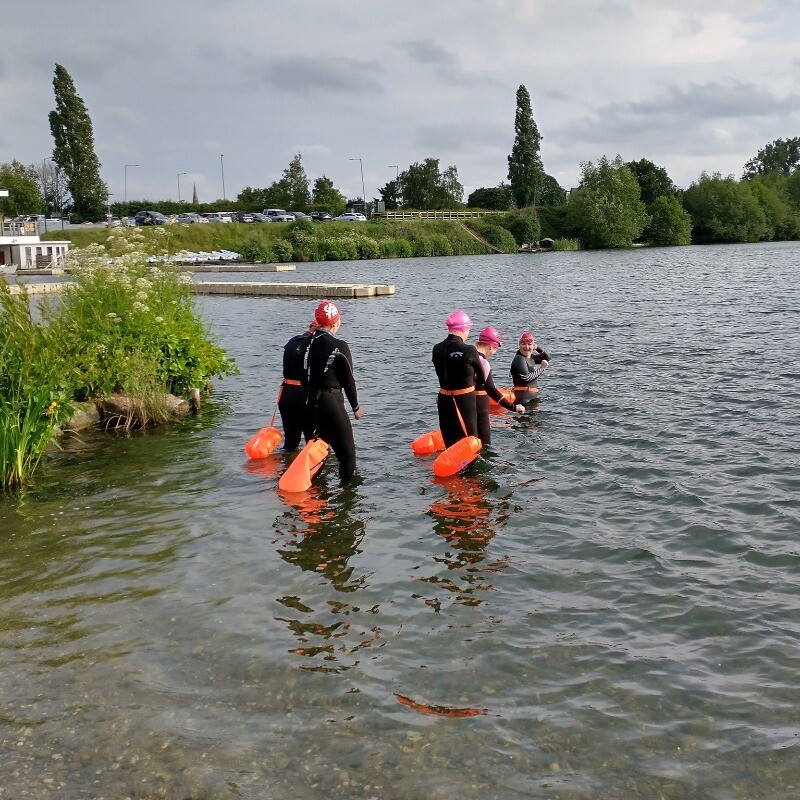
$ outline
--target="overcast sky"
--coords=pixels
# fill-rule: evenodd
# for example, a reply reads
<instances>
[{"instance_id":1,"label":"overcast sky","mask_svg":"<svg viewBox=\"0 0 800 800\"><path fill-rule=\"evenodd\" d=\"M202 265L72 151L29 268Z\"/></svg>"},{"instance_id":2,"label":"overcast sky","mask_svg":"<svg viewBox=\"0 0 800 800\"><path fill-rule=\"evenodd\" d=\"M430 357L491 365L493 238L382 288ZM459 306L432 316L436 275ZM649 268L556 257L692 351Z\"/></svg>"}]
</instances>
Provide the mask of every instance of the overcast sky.
<instances>
[{"instance_id":1,"label":"overcast sky","mask_svg":"<svg viewBox=\"0 0 800 800\"><path fill-rule=\"evenodd\" d=\"M703 170L740 176L745 162L770 140L800 136L800 2L796 0L483 0L379 0L355 2L311 0L166 0L146 3L84 0L0 0L0 162L39 163L53 151L47 113L54 108L52 81L55 62L68 69L93 121L96 148L113 202L124 199L127 169L127 199L177 199L179 179L182 199L189 199L195 183L201 203L224 196L233 199L245 186L263 188L277 180L298 152L310 182L324 174L348 197L361 196L361 159L367 198L412 163L438 157L441 169L455 165L466 193L507 180L507 158L513 142L517 86L523 83L531 94L534 118L543 137L541 153L545 168L565 189L579 184L581 162L620 154L624 160L648 159L665 168L675 183L687 187Z\"/></svg>"}]
</instances>

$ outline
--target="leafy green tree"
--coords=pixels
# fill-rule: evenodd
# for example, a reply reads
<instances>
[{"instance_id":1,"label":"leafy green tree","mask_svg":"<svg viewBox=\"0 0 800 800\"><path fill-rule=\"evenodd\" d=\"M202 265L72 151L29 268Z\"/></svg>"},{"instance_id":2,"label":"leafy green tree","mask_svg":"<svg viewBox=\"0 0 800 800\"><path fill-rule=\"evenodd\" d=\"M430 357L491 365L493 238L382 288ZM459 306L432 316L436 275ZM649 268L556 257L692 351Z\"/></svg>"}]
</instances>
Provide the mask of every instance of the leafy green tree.
<instances>
[{"instance_id":1,"label":"leafy green tree","mask_svg":"<svg viewBox=\"0 0 800 800\"><path fill-rule=\"evenodd\" d=\"M61 212L68 203L69 196L66 177L61 169L50 159L43 159L39 166L35 168L41 196L47 213L56 211Z\"/></svg>"},{"instance_id":2,"label":"leafy green tree","mask_svg":"<svg viewBox=\"0 0 800 800\"><path fill-rule=\"evenodd\" d=\"M788 175L795 171L800 164L800 136L788 139L777 139L761 148L755 157L745 164L743 175L743 179L748 179L758 175L764 175L770 172L778 172Z\"/></svg>"},{"instance_id":3,"label":"leafy green tree","mask_svg":"<svg viewBox=\"0 0 800 800\"><path fill-rule=\"evenodd\" d=\"M797 239L800 234L800 215L790 202L787 190L787 178L781 173L772 172L765 175L759 175L748 181L747 186L758 203L764 213L768 228L767 238L773 240L788 240Z\"/></svg>"},{"instance_id":4,"label":"leafy green tree","mask_svg":"<svg viewBox=\"0 0 800 800\"><path fill-rule=\"evenodd\" d=\"M516 98L515 130L516 134L511 153L508 157L508 177L516 205L519 209L537 202L543 186L544 170L539 154L541 138L536 124L533 118L530 95L524 85L520 85L517 91Z\"/></svg>"},{"instance_id":5,"label":"leafy green tree","mask_svg":"<svg viewBox=\"0 0 800 800\"><path fill-rule=\"evenodd\" d=\"M539 240L541 235L541 227L539 217L535 207L530 206L523 209L512 211L503 218L502 226L511 232L515 240L518 245L533 243Z\"/></svg>"},{"instance_id":6,"label":"leafy green tree","mask_svg":"<svg viewBox=\"0 0 800 800\"><path fill-rule=\"evenodd\" d=\"M691 233L692 227L690 215L682 206L676 196L665 194L655 198L648 208L649 213L651 218L646 231L647 237L651 244L657 246L678 246L691 244Z\"/></svg>"},{"instance_id":7,"label":"leafy green tree","mask_svg":"<svg viewBox=\"0 0 800 800\"><path fill-rule=\"evenodd\" d=\"M548 174L544 174L542 178L541 190L537 197L537 205L548 206L561 206L566 204L566 193L554 177Z\"/></svg>"},{"instance_id":8,"label":"leafy green tree","mask_svg":"<svg viewBox=\"0 0 800 800\"><path fill-rule=\"evenodd\" d=\"M10 196L0 199L0 210L6 216L10 217L43 212L44 206L40 193L38 181L38 176L34 167L26 167L21 163L15 160L10 163L0 164L0 188L8 190Z\"/></svg>"},{"instance_id":9,"label":"leafy green tree","mask_svg":"<svg viewBox=\"0 0 800 800\"><path fill-rule=\"evenodd\" d=\"M332 212L340 213L345 209L346 199L342 193L336 189L331 179L324 175L315 180L312 195L312 202L316 207L326 209Z\"/></svg>"},{"instance_id":10,"label":"leafy green tree","mask_svg":"<svg viewBox=\"0 0 800 800\"><path fill-rule=\"evenodd\" d=\"M506 211L511 208L512 200L510 189L507 185L502 185L492 188L480 188L473 191L469 196L467 200L467 207L472 208L491 210Z\"/></svg>"},{"instance_id":11,"label":"leafy green tree","mask_svg":"<svg viewBox=\"0 0 800 800\"><path fill-rule=\"evenodd\" d=\"M385 206L386 210L396 210L400 208L401 202L400 185L399 180L394 180L388 182L385 186L378 189Z\"/></svg>"},{"instance_id":12,"label":"leafy green tree","mask_svg":"<svg viewBox=\"0 0 800 800\"><path fill-rule=\"evenodd\" d=\"M627 166L635 176L640 188L641 201L647 206L654 202L656 198L663 196L674 196L679 192L664 168L658 166L648 159L642 159L638 161L625 162Z\"/></svg>"},{"instance_id":13,"label":"leafy green tree","mask_svg":"<svg viewBox=\"0 0 800 800\"><path fill-rule=\"evenodd\" d=\"M280 183L288 196L287 208L300 209L306 208L311 200L308 178L302 165L301 154L298 153L291 161L288 167L284 171Z\"/></svg>"},{"instance_id":14,"label":"leafy green tree","mask_svg":"<svg viewBox=\"0 0 800 800\"><path fill-rule=\"evenodd\" d=\"M463 197L463 188L458 179L457 167L449 166L442 174L439 170L439 159L427 158L424 162L410 165L399 177L405 207L421 210L455 208L459 206Z\"/></svg>"},{"instance_id":15,"label":"leafy green tree","mask_svg":"<svg viewBox=\"0 0 800 800\"><path fill-rule=\"evenodd\" d=\"M245 209L256 210L260 211L270 205L264 189L256 189L248 186L243 189L237 197L237 203Z\"/></svg>"},{"instance_id":16,"label":"leafy green tree","mask_svg":"<svg viewBox=\"0 0 800 800\"><path fill-rule=\"evenodd\" d=\"M708 174L702 173L699 179L686 190L683 199L684 206L691 216L693 228L693 241L699 243L754 242L771 238L771 233L765 214L746 181L739 183L731 176L723 178L720 173Z\"/></svg>"},{"instance_id":17,"label":"leafy green tree","mask_svg":"<svg viewBox=\"0 0 800 800\"><path fill-rule=\"evenodd\" d=\"M57 109L49 113L49 122L55 145L53 159L66 175L69 191L72 197L72 213L80 219L100 219L108 197L107 187L100 177L100 163L95 152L92 123L84 103L77 93L71 76L63 66L56 64L53 84Z\"/></svg>"},{"instance_id":18,"label":"leafy green tree","mask_svg":"<svg viewBox=\"0 0 800 800\"><path fill-rule=\"evenodd\" d=\"M641 234L649 218L641 201L639 185L633 173L618 156L611 162L604 156L595 166L592 162L583 162L581 185L569 198L567 212L570 229L582 242L585 248L630 247Z\"/></svg>"}]
</instances>

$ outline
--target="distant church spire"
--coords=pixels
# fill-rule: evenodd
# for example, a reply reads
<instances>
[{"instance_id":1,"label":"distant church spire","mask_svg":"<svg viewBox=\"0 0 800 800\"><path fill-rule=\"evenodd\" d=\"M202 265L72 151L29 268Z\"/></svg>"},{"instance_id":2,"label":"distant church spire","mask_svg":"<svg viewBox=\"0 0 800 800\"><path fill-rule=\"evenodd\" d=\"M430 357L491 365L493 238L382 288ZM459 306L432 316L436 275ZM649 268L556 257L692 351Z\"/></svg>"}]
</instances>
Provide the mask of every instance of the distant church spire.
<instances>
[{"instance_id":1,"label":"distant church spire","mask_svg":"<svg viewBox=\"0 0 800 800\"><path fill-rule=\"evenodd\" d=\"M193 183L193 196L192 203L198 206L199 202L199 201L195 183L194 185Z\"/></svg>"}]
</instances>

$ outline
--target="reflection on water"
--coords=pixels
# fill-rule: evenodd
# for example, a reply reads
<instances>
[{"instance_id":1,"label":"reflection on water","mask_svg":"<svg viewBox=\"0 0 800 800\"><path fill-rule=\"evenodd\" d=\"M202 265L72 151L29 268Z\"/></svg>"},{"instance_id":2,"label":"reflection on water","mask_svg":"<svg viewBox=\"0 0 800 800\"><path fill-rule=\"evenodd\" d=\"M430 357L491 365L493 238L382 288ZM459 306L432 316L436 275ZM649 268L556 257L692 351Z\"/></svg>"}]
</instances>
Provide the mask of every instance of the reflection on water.
<instances>
[{"instance_id":1,"label":"reflection on water","mask_svg":"<svg viewBox=\"0 0 800 800\"><path fill-rule=\"evenodd\" d=\"M434 561L446 568L447 572L419 579L451 593L456 602L469 606L479 605L482 601L480 594L492 589L487 575L502 568L502 560L485 565L486 550L492 538L502 529L508 510L507 503L490 497L500 486L487 475L462 474L446 478L433 478L433 482L446 490L446 495L431 502L428 514L434 521L434 531L444 540L446 547L440 555L435 556ZM440 612L442 604L438 597L425 598L425 603Z\"/></svg>"}]
</instances>

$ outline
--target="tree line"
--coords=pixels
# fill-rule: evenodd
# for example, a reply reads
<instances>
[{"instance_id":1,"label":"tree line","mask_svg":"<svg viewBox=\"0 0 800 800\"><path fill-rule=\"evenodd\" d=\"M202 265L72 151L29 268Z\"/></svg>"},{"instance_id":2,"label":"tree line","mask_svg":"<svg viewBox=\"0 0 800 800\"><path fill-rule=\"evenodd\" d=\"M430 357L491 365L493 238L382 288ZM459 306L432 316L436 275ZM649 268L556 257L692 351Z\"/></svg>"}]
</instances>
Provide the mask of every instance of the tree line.
<instances>
[{"instance_id":1,"label":"tree line","mask_svg":"<svg viewBox=\"0 0 800 800\"><path fill-rule=\"evenodd\" d=\"M540 153L542 136L534 119L529 91L523 84L516 90L515 137L507 162L506 181L474 190L465 201L456 165L440 168L439 158L428 158L413 164L377 190L380 198L346 197L325 174L310 182L298 152L278 180L263 188L245 187L233 204L244 211L275 207L306 211L317 209L337 213L352 207L425 210L474 208L518 213L527 232L554 238L575 238L586 248L625 247L641 241L656 245L800 239L800 138L778 139L764 146L745 164L741 178L704 172L685 191L675 186L665 169L646 159L625 162L618 156L581 164L581 184L568 192L545 170ZM100 177L100 164L95 151L91 118L67 70L56 63L53 84L56 108L48 114L54 144L53 157L28 167L17 160L0 165L0 187L10 190L7 198L0 199L0 211L8 216L58 211L79 220L99 220L108 206L108 188ZM147 201L148 205L170 213L191 208L193 204ZM144 201L112 204L113 212L125 216ZM204 208L231 206L231 201L215 201Z\"/></svg>"}]
</instances>

